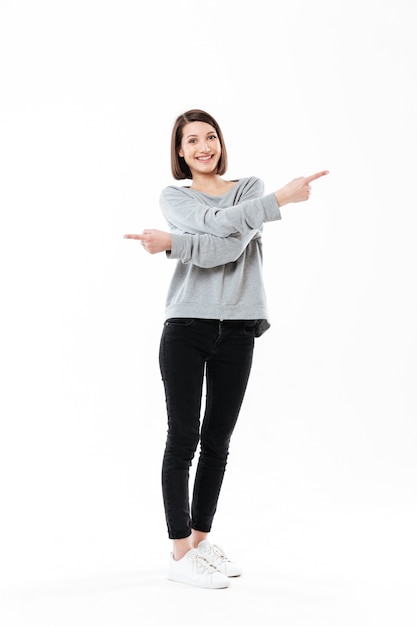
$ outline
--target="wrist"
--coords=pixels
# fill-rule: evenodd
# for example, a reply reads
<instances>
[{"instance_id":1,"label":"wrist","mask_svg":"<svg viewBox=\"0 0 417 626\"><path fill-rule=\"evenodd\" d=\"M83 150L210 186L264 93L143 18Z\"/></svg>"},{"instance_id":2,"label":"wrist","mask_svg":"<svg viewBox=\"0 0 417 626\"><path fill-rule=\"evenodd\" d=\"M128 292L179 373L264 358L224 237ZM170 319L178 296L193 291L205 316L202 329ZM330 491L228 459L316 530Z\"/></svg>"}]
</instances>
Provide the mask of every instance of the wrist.
<instances>
[{"instance_id":1,"label":"wrist","mask_svg":"<svg viewBox=\"0 0 417 626\"><path fill-rule=\"evenodd\" d=\"M275 198L279 207L281 207L284 205L288 202L287 197L286 199L285 194L282 189L278 190L279 191L274 192Z\"/></svg>"}]
</instances>

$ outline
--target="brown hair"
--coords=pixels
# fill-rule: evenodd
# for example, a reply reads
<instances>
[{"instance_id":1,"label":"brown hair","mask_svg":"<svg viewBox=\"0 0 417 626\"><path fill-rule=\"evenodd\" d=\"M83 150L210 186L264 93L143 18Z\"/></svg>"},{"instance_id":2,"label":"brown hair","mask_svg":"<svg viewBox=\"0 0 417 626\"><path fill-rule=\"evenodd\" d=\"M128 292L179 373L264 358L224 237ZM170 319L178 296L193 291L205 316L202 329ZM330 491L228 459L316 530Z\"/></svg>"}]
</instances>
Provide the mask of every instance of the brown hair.
<instances>
[{"instance_id":1,"label":"brown hair","mask_svg":"<svg viewBox=\"0 0 417 626\"><path fill-rule=\"evenodd\" d=\"M192 109L180 115L175 122L172 133L171 142L171 169L173 177L177 180L188 179L192 179L192 175L190 170L183 157L180 157L178 153L181 145L183 134L183 129L185 125L191 122L204 122L211 125L215 130L218 136L221 147L221 154L217 168L217 174L222 175L226 172L227 166L227 153L226 148L221 130L215 119L205 111L197 109Z\"/></svg>"}]
</instances>

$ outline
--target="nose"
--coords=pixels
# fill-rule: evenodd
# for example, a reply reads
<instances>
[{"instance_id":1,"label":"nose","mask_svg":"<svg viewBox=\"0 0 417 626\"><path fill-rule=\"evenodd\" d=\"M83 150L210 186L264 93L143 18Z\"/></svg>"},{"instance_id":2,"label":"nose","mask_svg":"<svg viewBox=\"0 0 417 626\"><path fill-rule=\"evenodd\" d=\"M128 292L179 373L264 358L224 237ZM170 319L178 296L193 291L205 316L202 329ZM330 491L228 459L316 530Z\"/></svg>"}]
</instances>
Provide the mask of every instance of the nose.
<instances>
[{"instance_id":1,"label":"nose","mask_svg":"<svg viewBox=\"0 0 417 626\"><path fill-rule=\"evenodd\" d=\"M205 140L202 145L202 151L207 152L211 151L210 150L210 149L207 142Z\"/></svg>"}]
</instances>

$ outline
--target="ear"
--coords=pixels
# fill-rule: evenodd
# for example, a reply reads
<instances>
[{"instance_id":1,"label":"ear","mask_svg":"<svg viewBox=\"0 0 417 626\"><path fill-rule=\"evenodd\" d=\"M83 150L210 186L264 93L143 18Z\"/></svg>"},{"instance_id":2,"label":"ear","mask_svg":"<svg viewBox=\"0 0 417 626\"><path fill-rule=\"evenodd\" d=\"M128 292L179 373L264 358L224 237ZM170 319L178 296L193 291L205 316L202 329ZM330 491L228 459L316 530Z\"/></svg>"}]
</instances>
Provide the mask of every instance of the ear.
<instances>
[{"instance_id":1,"label":"ear","mask_svg":"<svg viewBox=\"0 0 417 626\"><path fill-rule=\"evenodd\" d=\"M179 157L183 157L183 155L184 157L183 152L181 148L180 149L178 153Z\"/></svg>"}]
</instances>

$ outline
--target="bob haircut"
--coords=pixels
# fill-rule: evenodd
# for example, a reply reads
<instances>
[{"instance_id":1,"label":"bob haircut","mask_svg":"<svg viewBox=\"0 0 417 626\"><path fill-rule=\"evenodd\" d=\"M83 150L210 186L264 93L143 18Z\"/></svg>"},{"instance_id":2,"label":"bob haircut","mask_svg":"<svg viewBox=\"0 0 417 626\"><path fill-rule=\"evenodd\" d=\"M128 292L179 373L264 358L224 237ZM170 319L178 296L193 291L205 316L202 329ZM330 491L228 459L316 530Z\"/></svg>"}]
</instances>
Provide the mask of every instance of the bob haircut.
<instances>
[{"instance_id":1,"label":"bob haircut","mask_svg":"<svg viewBox=\"0 0 417 626\"><path fill-rule=\"evenodd\" d=\"M171 142L171 169L173 177L177 180L192 179L192 175L190 170L183 157L180 157L178 153L181 146L183 135L183 129L186 124L193 122L204 122L212 126L215 130L219 140L221 148L221 155L217 167L217 174L222 175L227 171L227 153L223 135L219 126L215 119L205 111L197 109L192 109L180 115L175 122L172 133Z\"/></svg>"}]
</instances>

